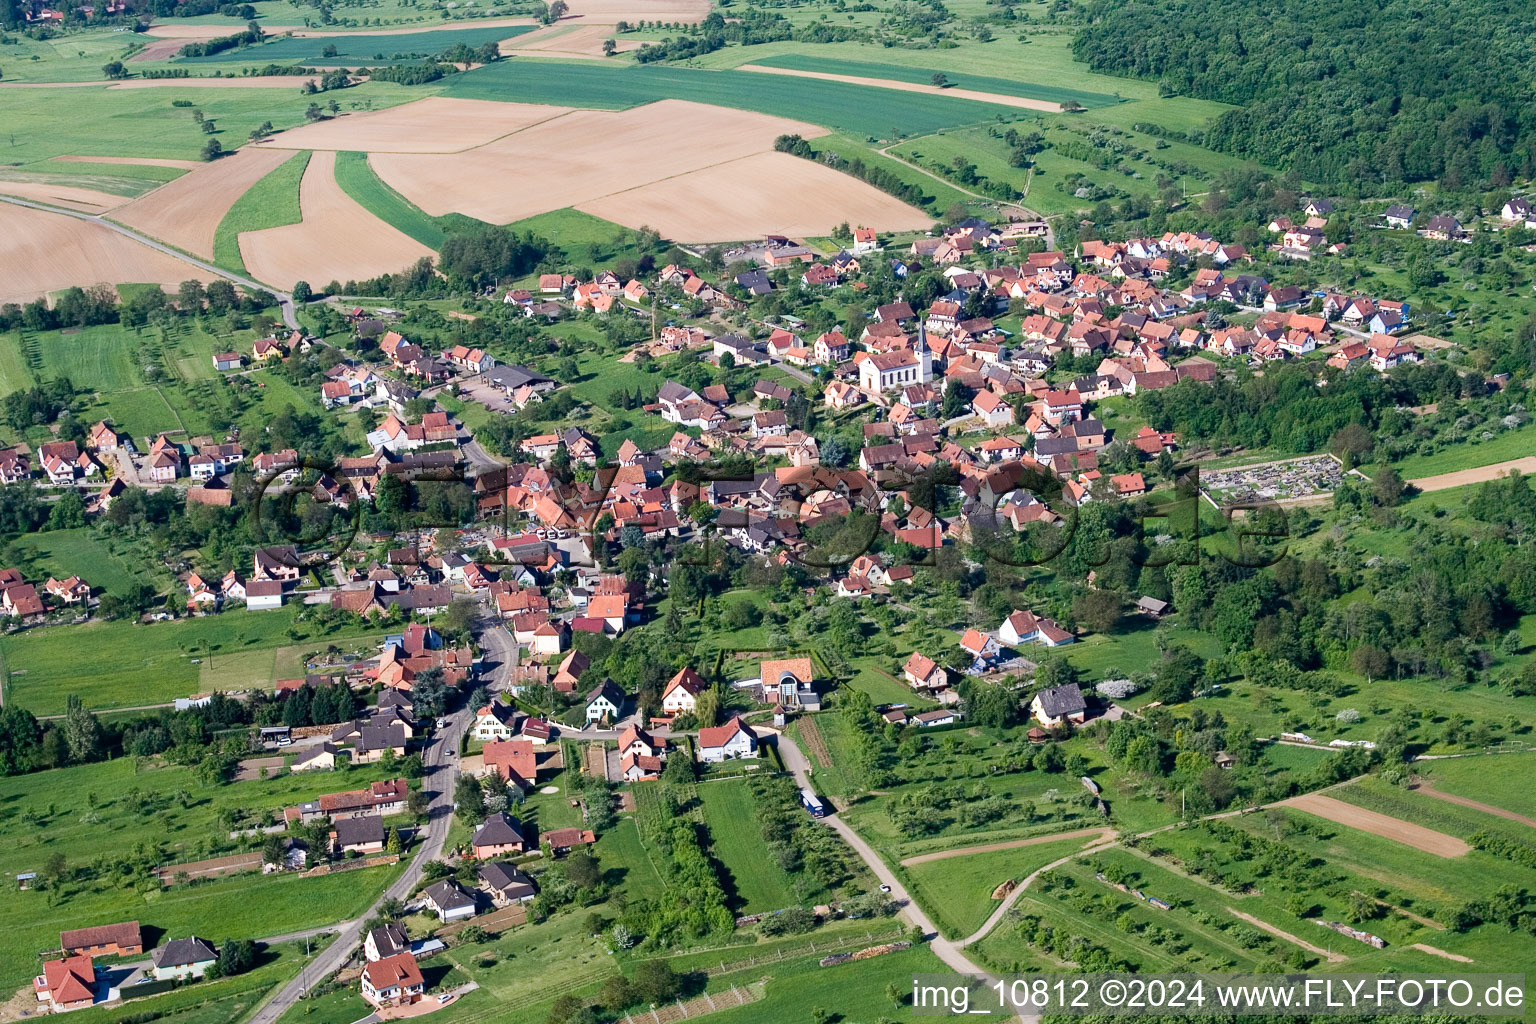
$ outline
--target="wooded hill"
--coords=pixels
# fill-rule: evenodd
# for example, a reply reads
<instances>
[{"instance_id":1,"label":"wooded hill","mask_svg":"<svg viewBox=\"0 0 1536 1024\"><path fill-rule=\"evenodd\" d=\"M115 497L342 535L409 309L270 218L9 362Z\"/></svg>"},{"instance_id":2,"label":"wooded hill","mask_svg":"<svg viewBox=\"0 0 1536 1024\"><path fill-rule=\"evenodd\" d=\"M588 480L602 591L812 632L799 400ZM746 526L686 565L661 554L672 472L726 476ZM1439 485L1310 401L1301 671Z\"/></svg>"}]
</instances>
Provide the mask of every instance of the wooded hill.
<instances>
[{"instance_id":1,"label":"wooded hill","mask_svg":"<svg viewBox=\"0 0 1536 1024\"><path fill-rule=\"evenodd\" d=\"M1099 72L1159 80L1165 94L1193 96L1242 106L1216 119L1199 140L1209 147L1296 171L1308 180L1359 185L1440 179L1453 190L1499 187L1532 174L1536 111L1526 100L1536 61L1528 45L1531 4L1481 0L1439 5L1419 0L1371 0L1353 5L1319 0L1282 0L1259 7L1215 0L1169 0L1155 4L1121 0L1095 0L1090 21L1073 43L1075 55Z\"/></svg>"}]
</instances>

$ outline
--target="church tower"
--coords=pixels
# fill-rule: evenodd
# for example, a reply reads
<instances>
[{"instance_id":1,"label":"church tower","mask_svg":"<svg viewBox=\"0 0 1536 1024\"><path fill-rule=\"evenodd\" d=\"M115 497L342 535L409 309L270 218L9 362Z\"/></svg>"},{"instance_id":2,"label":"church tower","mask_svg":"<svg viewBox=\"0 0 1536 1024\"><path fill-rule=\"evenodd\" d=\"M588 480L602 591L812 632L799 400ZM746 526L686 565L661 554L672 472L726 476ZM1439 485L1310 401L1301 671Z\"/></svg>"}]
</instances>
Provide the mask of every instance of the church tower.
<instances>
[{"instance_id":1,"label":"church tower","mask_svg":"<svg viewBox=\"0 0 1536 1024\"><path fill-rule=\"evenodd\" d=\"M917 382L927 384L933 380L932 353L927 344L925 324L920 319L914 351L918 359L918 373Z\"/></svg>"}]
</instances>

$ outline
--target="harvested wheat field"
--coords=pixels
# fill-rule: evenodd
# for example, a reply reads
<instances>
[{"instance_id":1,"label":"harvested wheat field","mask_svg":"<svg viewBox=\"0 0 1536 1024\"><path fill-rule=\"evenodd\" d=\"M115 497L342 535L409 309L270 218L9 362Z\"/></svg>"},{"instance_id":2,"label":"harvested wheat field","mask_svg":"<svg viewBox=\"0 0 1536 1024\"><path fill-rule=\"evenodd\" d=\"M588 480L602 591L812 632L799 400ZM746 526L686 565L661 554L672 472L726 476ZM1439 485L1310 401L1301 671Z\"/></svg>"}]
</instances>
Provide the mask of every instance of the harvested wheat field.
<instances>
[{"instance_id":1,"label":"harvested wheat field","mask_svg":"<svg viewBox=\"0 0 1536 1024\"><path fill-rule=\"evenodd\" d=\"M569 108L543 105L502 103L495 101L429 97L394 107L363 113L352 113L294 128L274 136L260 145L264 149L346 150L373 153L454 153L480 146L568 112Z\"/></svg>"},{"instance_id":2,"label":"harvested wheat field","mask_svg":"<svg viewBox=\"0 0 1536 1024\"><path fill-rule=\"evenodd\" d=\"M644 46L643 42L618 35L612 25L594 23L574 25L560 24L515 37L502 45L503 52L531 51L541 54L603 59L603 41L613 38L620 53L636 50Z\"/></svg>"},{"instance_id":3,"label":"harvested wheat field","mask_svg":"<svg viewBox=\"0 0 1536 1024\"><path fill-rule=\"evenodd\" d=\"M186 45L197 40L187 36L177 37L158 37L147 43L144 47L127 58L127 62L144 62L171 59Z\"/></svg>"},{"instance_id":4,"label":"harvested wheat field","mask_svg":"<svg viewBox=\"0 0 1536 1024\"><path fill-rule=\"evenodd\" d=\"M968 89L936 86L881 78L876 78L766 66L746 63L736 70L824 80L902 91L934 94L1007 106L1057 113L1062 109L1060 103Z\"/></svg>"},{"instance_id":5,"label":"harvested wheat field","mask_svg":"<svg viewBox=\"0 0 1536 1024\"><path fill-rule=\"evenodd\" d=\"M789 132L813 138L826 133L820 127L768 115L667 99L625 111L577 110L474 149L451 155L381 154L370 161L379 177L430 215L458 212L494 223L507 223L552 210L577 205L726 161L771 151L774 137ZM787 208L807 198L770 189L782 216ZM823 231L846 217L840 216L817 228Z\"/></svg>"},{"instance_id":6,"label":"harvested wheat field","mask_svg":"<svg viewBox=\"0 0 1536 1024\"><path fill-rule=\"evenodd\" d=\"M313 153L300 186L300 207L303 219L301 223L240 234L239 245L244 266L260 281L285 285L300 280L321 282L363 279L403 269L421 257L434 255L433 251L373 215L346 194L335 181L335 152L323 151Z\"/></svg>"},{"instance_id":7,"label":"harvested wheat field","mask_svg":"<svg viewBox=\"0 0 1536 1024\"><path fill-rule=\"evenodd\" d=\"M50 158L52 162L116 164L168 167L191 170L206 166L204 163L197 161L162 158L118 157L102 157L82 155L63 155Z\"/></svg>"},{"instance_id":8,"label":"harvested wheat field","mask_svg":"<svg viewBox=\"0 0 1536 1024\"><path fill-rule=\"evenodd\" d=\"M81 187L34 181L18 181L0 180L0 194L16 196L30 200L88 213L103 213L127 203L129 197Z\"/></svg>"},{"instance_id":9,"label":"harvested wheat field","mask_svg":"<svg viewBox=\"0 0 1536 1024\"><path fill-rule=\"evenodd\" d=\"M588 202L577 203L578 210L631 227L652 226L666 237L693 242L721 242L760 237L766 234L826 235L841 221L889 230L915 230L931 225L932 216L850 176L788 154L767 152L672 177Z\"/></svg>"},{"instance_id":10,"label":"harvested wheat field","mask_svg":"<svg viewBox=\"0 0 1536 1024\"><path fill-rule=\"evenodd\" d=\"M1314 793L1281 801L1281 805L1300 810L1337 823L1404 844L1422 852L1445 858L1461 857L1472 848L1461 839L1383 814L1365 809L1330 797Z\"/></svg>"},{"instance_id":11,"label":"harvested wheat field","mask_svg":"<svg viewBox=\"0 0 1536 1024\"><path fill-rule=\"evenodd\" d=\"M214 237L219 223L240 196L265 175L294 155L291 151L245 148L211 163L203 164L183 176L139 197L118 210L113 219L196 255L212 259L214 252Z\"/></svg>"},{"instance_id":12,"label":"harvested wheat field","mask_svg":"<svg viewBox=\"0 0 1536 1024\"><path fill-rule=\"evenodd\" d=\"M702 21L711 9L710 0L569 0L570 8L567 18L579 18L589 22L615 24L619 21L626 21L632 24L642 21L653 21L694 23Z\"/></svg>"},{"instance_id":13,"label":"harvested wheat field","mask_svg":"<svg viewBox=\"0 0 1536 1024\"><path fill-rule=\"evenodd\" d=\"M0 265L6 268L0 276L0 302L28 302L57 289L101 283L157 283L173 287L187 279L213 280L208 274L176 258L153 250L98 223L0 202Z\"/></svg>"}]
</instances>

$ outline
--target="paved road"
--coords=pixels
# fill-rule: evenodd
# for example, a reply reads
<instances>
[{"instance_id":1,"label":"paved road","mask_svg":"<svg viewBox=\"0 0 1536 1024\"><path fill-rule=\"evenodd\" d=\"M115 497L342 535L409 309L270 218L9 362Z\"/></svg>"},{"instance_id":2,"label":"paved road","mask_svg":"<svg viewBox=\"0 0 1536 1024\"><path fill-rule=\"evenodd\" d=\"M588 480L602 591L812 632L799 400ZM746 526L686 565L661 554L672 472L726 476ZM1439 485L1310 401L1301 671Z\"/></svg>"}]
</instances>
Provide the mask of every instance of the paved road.
<instances>
[{"instance_id":1,"label":"paved road","mask_svg":"<svg viewBox=\"0 0 1536 1024\"><path fill-rule=\"evenodd\" d=\"M98 224L150 248L179 260L202 271L227 279L251 291L266 292L278 301L284 323L291 329L299 329L300 325L291 295L259 283L187 254L129 228L98 215L64 209L8 196L0 196L0 201Z\"/></svg>"},{"instance_id":2,"label":"paved road","mask_svg":"<svg viewBox=\"0 0 1536 1024\"><path fill-rule=\"evenodd\" d=\"M339 970L351 956L363 938L363 923L378 912L380 904L387 899L404 899L421 879L427 863L441 856L451 819L453 791L457 775L457 753L460 739L472 715L472 709L462 708L450 716L447 728L439 731L422 753L427 772L423 785L432 796L422 843L401 875L361 917L319 931L339 931L338 938L310 962L298 976L287 984L249 1018L247 1024L273 1024L296 1002L307 988Z\"/></svg>"},{"instance_id":3,"label":"paved road","mask_svg":"<svg viewBox=\"0 0 1536 1024\"><path fill-rule=\"evenodd\" d=\"M962 948L970 939L958 943L940 936L938 929L872 847L849 825L836 814L830 814L818 821L836 831L850 847L863 860L882 885L889 887L889 896L901 906L900 916L909 923L917 925L929 939L929 948L947 966L956 971L985 978L988 983L995 983L995 979L964 955ZM778 737L777 744L782 760L801 788L811 787L809 762L792 738L785 734ZM1034 1023L1038 1018L1029 1018L1021 1015L1020 1019Z\"/></svg>"}]
</instances>

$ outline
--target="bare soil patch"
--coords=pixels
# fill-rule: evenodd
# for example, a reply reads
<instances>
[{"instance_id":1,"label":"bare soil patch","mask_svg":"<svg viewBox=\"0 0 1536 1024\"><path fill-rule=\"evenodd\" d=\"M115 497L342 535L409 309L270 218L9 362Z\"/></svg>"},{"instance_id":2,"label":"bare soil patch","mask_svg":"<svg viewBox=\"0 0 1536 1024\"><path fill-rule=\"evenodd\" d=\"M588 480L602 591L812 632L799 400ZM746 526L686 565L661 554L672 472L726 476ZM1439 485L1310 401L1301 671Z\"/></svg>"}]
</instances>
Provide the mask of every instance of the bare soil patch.
<instances>
[{"instance_id":1,"label":"bare soil patch","mask_svg":"<svg viewBox=\"0 0 1536 1024\"><path fill-rule=\"evenodd\" d=\"M1536 472L1536 456L1527 456L1490 465L1432 476L1409 481L1411 485L1424 492L1443 490L1459 486L1485 482L1505 476L1510 470L1518 470L1524 473Z\"/></svg>"},{"instance_id":2,"label":"bare soil patch","mask_svg":"<svg viewBox=\"0 0 1536 1024\"><path fill-rule=\"evenodd\" d=\"M303 219L301 223L241 234L239 240L242 258L248 270L259 280L285 285L301 279L316 282L359 280L403 269L421 257L434 255L432 250L371 214L342 190L334 178L335 152L320 151L313 154L300 185L300 208Z\"/></svg>"},{"instance_id":3,"label":"bare soil patch","mask_svg":"<svg viewBox=\"0 0 1536 1024\"><path fill-rule=\"evenodd\" d=\"M120 206L129 201L128 197L75 186L33 181L13 181L0 179L0 193L17 196L23 198L88 213L102 213Z\"/></svg>"},{"instance_id":4,"label":"bare soil patch","mask_svg":"<svg viewBox=\"0 0 1536 1024\"><path fill-rule=\"evenodd\" d=\"M1435 789L1431 783L1421 780L1412 787L1415 791L1434 798L1520 823L1536 829L1536 820L1526 816L1498 807Z\"/></svg>"},{"instance_id":5,"label":"bare soil patch","mask_svg":"<svg viewBox=\"0 0 1536 1024\"><path fill-rule=\"evenodd\" d=\"M1347 803L1328 796L1312 793L1282 801L1281 805L1297 809L1337 823L1404 844L1420 851L1444 858L1462 857L1472 848L1461 839L1396 818Z\"/></svg>"},{"instance_id":6,"label":"bare soil patch","mask_svg":"<svg viewBox=\"0 0 1536 1024\"><path fill-rule=\"evenodd\" d=\"M653 21L695 23L702 21L711 9L710 0L570 0L570 10L566 18L580 18L590 22L614 24L622 20L633 24L640 21Z\"/></svg>"},{"instance_id":7,"label":"bare soil patch","mask_svg":"<svg viewBox=\"0 0 1536 1024\"><path fill-rule=\"evenodd\" d=\"M192 170L203 167L203 163L196 161L161 158L115 157L102 157L82 155L63 155L50 158L54 162L68 162L157 166Z\"/></svg>"},{"instance_id":8,"label":"bare soil patch","mask_svg":"<svg viewBox=\"0 0 1536 1024\"><path fill-rule=\"evenodd\" d=\"M148 43L141 49L127 58L127 62L144 62L171 59L186 45L197 40L190 37L159 37Z\"/></svg>"},{"instance_id":9,"label":"bare soil patch","mask_svg":"<svg viewBox=\"0 0 1536 1024\"><path fill-rule=\"evenodd\" d=\"M966 847L913 856L900 861L901 866L908 867L924 863L969 855L1024 847L1081 838L1085 840L1084 847L1098 844L1114 837L1116 830L1108 827L1082 829L1022 839Z\"/></svg>"},{"instance_id":10,"label":"bare soil patch","mask_svg":"<svg viewBox=\"0 0 1536 1024\"><path fill-rule=\"evenodd\" d=\"M1308 942L1267 922L1228 906L1227 911L1242 920L1272 935L1290 942L1331 962L1342 962L1348 959L1344 954L1331 952Z\"/></svg>"},{"instance_id":11,"label":"bare soil patch","mask_svg":"<svg viewBox=\"0 0 1536 1024\"><path fill-rule=\"evenodd\" d=\"M1463 963L1471 963L1476 962L1471 958L1443 950L1421 943L1409 944L1410 948L1452 961Z\"/></svg>"},{"instance_id":12,"label":"bare soil patch","mask_svg":"<svg viewBox=\"0 0 1536 1024\"><path fill-rule=\"evenodd\" d=\"M825 134L824 129L788 119L677 100L665 100L624 111L578 110L540 123L472 150L447 155L379 154L370 161L378 176L429 214L463 213L492 223L507 223L552 210L573 206L730 160L770 151L775 136L791 132L813 137ZM729 187L734 200L759 187L773 193L781 216L806 197L740 179ZM816 222L820 234L850 214ZM645 220L627 214L620 223L637 224Z\"/></svg>"},{"instance_id":13,"label":"bare soil patch","mask_svg":"<svg viewBox=\"0 0 1536 1024\"><path fill-rule=\"evenodd\" d=\"M551 55L604 59L603 42L609 38L615 41L616 51L622 53L640 49L644 44L640 40L629 39L617 34L613 26L599 23L572 25L562 23L515 37L502 44L503 52L531 51Z\"/></svg>"},{"instance_id":14,"label":"bare soil patch","mask_svg":"<svg viewBox=\"0 0 1536 1024\"><path fill-rule=\"evenodd\" d=\"M794 235L825 235L842 221L889 231L922 229L932 223L932 216L856 179L807 160L777 152L766 152L657 181L576 205L585 212L632 227L650 225L669 238L693 242L719 242L755 238L771 233Z\"/></svg>"},{"instance_id":15,"label":"bare soil patch","mask_svg":"<svg viewBox=\"0 0 1536 1024\"><path fill-rule=\"evenodd\" d=\"M564 107L438 97L430 97L382 110L348 114L294 128L271 137L261 148L361 151L371 153L449 154L475 148L570 112Z\"/></svg>"},{"instance_id":16,"label":"bare soil patch","mask_svg":"<svg viewBox=\"0 0 1536 1024\"><path fill-rule=\"evenodd\" d=\"M1057 113L1062 110L1059 103L968 89L937 86L877 78L747 64L739 66L738 70L826 80L902 91L934 94L1027 109Z\"/></svg>"},{"instance_id":17,"label":"bare soil patch","mask_svg":"<svg viewBox=\"0 0 1536 1024\"><path fill-rule=\"evenodd\" d=\"M29 302L54 290L97 283L156 283L173 287L186 279L212 280L212 276L178 259L149 248L102 225L64 215L4 203L0 205L0 268L0 302Z\"/></svg>"},{"instance_id":18,"label":"bare soil patch","mask_svg":"<svg viewBox=\"0 0 1536 1024\"><path fill-rule=\"evenodd\" d=\"M231 155L198 167L187 174L139 197L117 210L114 219L201 257L213 258L215 232L221 220L241 195L268 173L293 156L292 152L245 147Z\"/></svg>"}]
</instances>

